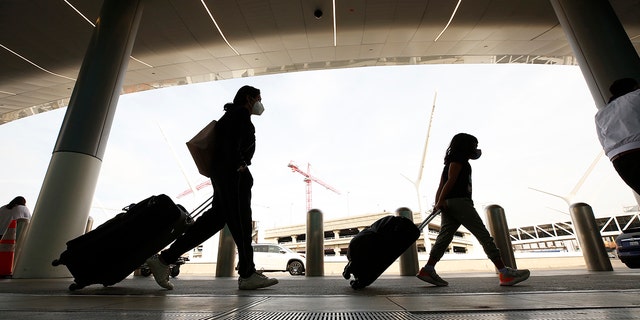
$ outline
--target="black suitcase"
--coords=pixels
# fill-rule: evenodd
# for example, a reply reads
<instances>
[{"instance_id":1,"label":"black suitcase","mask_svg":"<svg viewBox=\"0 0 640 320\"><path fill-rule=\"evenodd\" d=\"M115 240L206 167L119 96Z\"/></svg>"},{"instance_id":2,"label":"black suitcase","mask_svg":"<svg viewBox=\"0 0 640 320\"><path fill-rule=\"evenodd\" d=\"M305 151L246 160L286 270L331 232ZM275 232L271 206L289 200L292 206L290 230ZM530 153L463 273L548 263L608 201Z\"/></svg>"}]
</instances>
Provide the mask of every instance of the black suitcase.
<instances>
[{"instance_id":1,"label":"black suitcase","mask_svg":"<svg viewBox=\"0 0 640 320\"><path fill-rule=\"evenodd\" d=\"M441 212L439 210L429 214L429 216L417 227L412 220L402 216L387 216L380 219L373 223L370 227L366 228L356 235L350 242L348 249L347 257L349 261L345 267L343 273L343 277L348 280L353 275L355 279L350 281L350 284L353 289L361 289L371 284L402 254L418 239L423 228Z\"/></svg>"},{"instance_id":2,"label":"black suitcase","mask_svg":"<svg viewBox=\"0 0 640 320\"><path fill-rule=\"evenodd\" d=\"M69 286L69 290L76 290L94 284L101 284L106 287L118 283L138 268L151 256L165 247L183 233L192 220L187 211L180 205L175 204L167 195L152 196L140 202L127 207L120 213L91 231L67 242L67 248L58 258L52 262L52 266L65 265L74 277L74 282Z\"/></svg>"}]
</instances>

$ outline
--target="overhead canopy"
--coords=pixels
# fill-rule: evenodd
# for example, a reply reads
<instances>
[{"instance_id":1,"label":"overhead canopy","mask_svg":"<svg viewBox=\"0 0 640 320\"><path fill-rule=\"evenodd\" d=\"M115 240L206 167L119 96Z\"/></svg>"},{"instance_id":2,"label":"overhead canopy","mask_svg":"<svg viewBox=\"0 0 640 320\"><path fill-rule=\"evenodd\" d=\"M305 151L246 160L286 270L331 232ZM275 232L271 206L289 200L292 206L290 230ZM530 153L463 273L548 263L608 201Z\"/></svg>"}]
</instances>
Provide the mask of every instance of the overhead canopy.
<instances>
[{"instance_id":1,"label":"overhead canopy","mask_svg":"<svg viewBox=\"0 0 640 320\"><path fill-rule=\"evenodd\" d=\"M240 1L155 0L146 1L139 30L125 79L124 93L199 82L296 71L367 66L415 64L502 63L576 64L572 51L550 3L542 0L470 0L466 1L384 0L246 0ZM67 105L103 1L2 0L0 6L0 124ZM611 0L612 5L637 51L640 50L640 0Z\"/></svg>"}]
</instances>

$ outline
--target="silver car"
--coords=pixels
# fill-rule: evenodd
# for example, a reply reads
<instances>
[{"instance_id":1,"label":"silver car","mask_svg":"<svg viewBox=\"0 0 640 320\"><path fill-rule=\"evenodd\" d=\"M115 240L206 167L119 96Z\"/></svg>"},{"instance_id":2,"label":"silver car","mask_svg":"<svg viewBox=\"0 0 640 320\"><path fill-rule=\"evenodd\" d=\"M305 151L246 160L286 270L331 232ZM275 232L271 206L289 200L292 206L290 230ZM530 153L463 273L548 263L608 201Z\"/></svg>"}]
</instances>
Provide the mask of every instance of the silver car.
<instances>
[{"instance_id":1,"label":"silver car","mask_svg":"<svg viewBox=\"0 0 640 320\"><path fill-rule=\"evenodd\" d=\"M292 275L304 275L305 272L305 268L304 264L306 260L304 255L298 253L278 244L264 243L259 243L257 244L253 244L254 258L254 262L257 270L261 270L269 272L278 271L287 271Z\"/></svg>"}]
</instances>

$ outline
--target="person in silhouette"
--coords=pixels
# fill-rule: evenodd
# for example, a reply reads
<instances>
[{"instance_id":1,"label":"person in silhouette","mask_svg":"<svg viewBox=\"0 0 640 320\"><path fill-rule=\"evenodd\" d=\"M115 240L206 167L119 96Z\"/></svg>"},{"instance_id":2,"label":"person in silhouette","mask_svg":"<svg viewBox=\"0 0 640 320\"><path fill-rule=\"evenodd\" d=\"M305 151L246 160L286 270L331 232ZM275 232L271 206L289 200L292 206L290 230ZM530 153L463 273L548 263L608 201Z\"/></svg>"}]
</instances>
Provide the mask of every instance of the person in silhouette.
<instances>
[{"instance_id":1,"label":"person in silhouette","mask_svg":"<svg viewBox=\"0 0 640 320\"><path fill-rule=\"evenodd\" d=\"M452 138L444 159L444 166L436 196L436 203L433 210L441 210L441 229L432 248L427 262L417 275L419 279L437 286L447 286L448 282L442 279L435 271L435 265L443 256L455 233L461 225L468 229L479 241L488 257L499 271L499 285L504 286L512 286L529 278L530 273L527 269L518 270L506 266L501 257L500 252L491 236L474 207L472 199L472 181L471 176L472 170L469 160L478 159L481 155L481 151L478 147L478 141L476 137L465 133L458 133Z\"/></svg>"},{"instance_id":2,"label":"person in silhouette","mask_svg":"<svg viewBox=\"0 0 640 320\"><path fill-rule=\"evenodd\" d=\"M636 194L638 201L640 192L640 87L635 78L623 78L613 82L609 89L612 95L607 105L596 113L595 120L598 138L607 156L622 179Z\"/></svg>"},{"instance_id":3,"label":"person in silhouette","mask_svg":"<svg viewBox=\"0 0 640 320\"><path fill-rule=\"evenodd\" d=\"M251 121L251 115L261 115L264 110L260 90L250 86L243 86L237 92L232 103L224 105L225 114L215 124L214 145L215 150L212 154L211 179L214 192L211 208L203 213L169 248L151 257L146 261L156 281L161 287L171 290L174 286L169 281L170 267L182 254L194 248L215 234L227 225L237 246L238 256L239 290L252 290L278 284L277 279L267 277L260 272L256 271L253 259L252 230L251 189L253 185L253 179L249 169L255 150L255 128Z\"/></svg>"},{"instance_id":4,"label":"person in silhouette","mask_svg":"<svg viewBox=\"0 0 640 320\"><path fill-rule=\"evenodd\" d=\"M31 218L31 213L26 206L26 199L21 196L17 196L7 204L1 207L0 208L0 240L2 236L6 231L11 221L22 218L29 219Z\"/></svg>"}]
</instances>

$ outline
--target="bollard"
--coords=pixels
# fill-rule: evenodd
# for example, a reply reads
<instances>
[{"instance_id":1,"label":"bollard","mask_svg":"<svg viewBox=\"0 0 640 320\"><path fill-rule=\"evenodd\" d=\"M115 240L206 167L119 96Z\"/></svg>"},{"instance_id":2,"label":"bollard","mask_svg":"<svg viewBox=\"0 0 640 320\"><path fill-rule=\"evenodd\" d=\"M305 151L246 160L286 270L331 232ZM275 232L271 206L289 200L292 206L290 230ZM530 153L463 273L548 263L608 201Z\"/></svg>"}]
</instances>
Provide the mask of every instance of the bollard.
<instances>
[{"instance_id":1,"label":"bollard","mask_svg":"<svg viewBox=\"0 0 640 320\"><path fill-rule=\"evenodd\" d=\"M415 242L410 245L405 252L399 257L400 276L415 276L419 271L419 263L418 259L417 246ZM403 207L396 210L396 214L407 218L413 221L413 213L409 208Z\"/></svg>"},{"instance_id":2,"label":"bollard","mask_svg":"<svg viewBox=\"0 0 640 320\"><path fill-rule=\"evenodd\" d=\"M496 245L500 251L503 262L508 266L517 269L517 267L512 245L509 234L509 230L504 209L498 205L490 205L485 208L485 210L488 222L489 231L493 238Z\"/></svg>"},{"instance_id":3,"label":"bollard","mask_svg":"<svg viewBox=\"0 0 640 320\"><path fill-rule=\"evenodd\" d=\"M612 265L606 251L602 237L598 228L596 222L592 209L588 204L582 203L577 203L570 206L571 217L576 235L586 264L589 271L613 271Z\"/></svg>"},{"instance_id":4,"label":"bollard","mask_svg":"<svg viewBox=\"0 0 640 320\"><path fill-rule=\"evenodd\" d=\"M236 246L233 237L227 225L220 231L219 240L217 260L216 267L216 277L232 277L234 272L235 266L235 256Z\"/></svg>"},{"instance_id":5,"label":"bollard","mask_svg":"<svg viewBox=\"0 0 640 320\"><path fill-rule=\"evenodd\" d=\"M324 241L323 218L322 212L316 209L312 209L307 213L306 248L307 248L306 255L306 267L305 276L324 276Z\"/></svg>"}]
</instances>

